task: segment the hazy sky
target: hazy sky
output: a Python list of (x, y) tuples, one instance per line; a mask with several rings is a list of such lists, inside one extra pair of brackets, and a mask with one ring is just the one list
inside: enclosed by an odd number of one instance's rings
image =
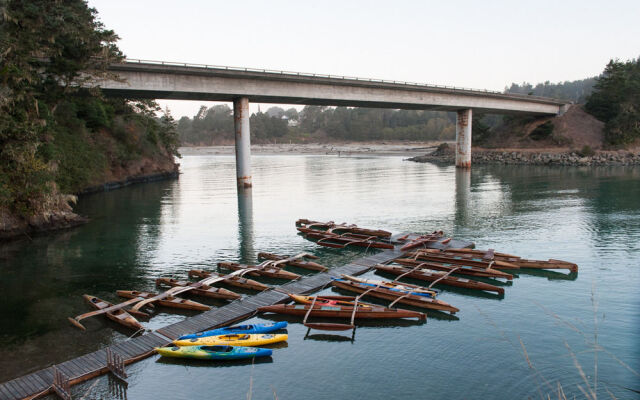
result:
[[(531, 82), (575, 80), (599, 74), (610, 58), (630, 59), (640, 57), (640, 1), (538, 1), (532, 2), (500, 1), (301, 1), (239, 1), (89, 0), (89, 4), (98, 10), (100, 20), (121, 37), (119, 47), (130, 58), (261, 68), (410, 81), (475, 88), (501, 90), (512, 82)], [(201, 104), (215, 104), (204, 102), (164, 101), (175, 117), (193, 116)]]

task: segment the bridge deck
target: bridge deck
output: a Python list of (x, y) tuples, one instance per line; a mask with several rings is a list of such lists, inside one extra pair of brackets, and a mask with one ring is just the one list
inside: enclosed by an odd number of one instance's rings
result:
[[(285, 294), (270, 290), (234, 301), (229, 304), (197, 315), (149, 333), (109, 346), (112, 351), (121, 355), (127, 365), (153, 354), (153, 348), (168, 344), (172, 340), (184, 334), (211, 329), (251, 317), (259, 307), (278, 303), (288, 298)], [(396, 249), (384, 251), (357, 259), (345, 265), (331, 269), (327, 272), (319, 273), (279, 286), (283, 290), (291, 293), (302, 294), (310, 293), (321, 289), (331, 281), (331, 277), (343, 274), (356, 275), (364, 273), (376, 264), (387, 262), (399, 256), (400, 252)], [(52, 392), (50, 388), (53, 382), (53, 366), (46, 368), (12, 380), (0, 385), (0, 400), (14, 400), (28, 398), (40, 393)], [(72, 386), (107, 372), (105, 348), (54, 366), (69, 378)], [(452, 240), (447, 247), (470, 247), (473, 243)]]

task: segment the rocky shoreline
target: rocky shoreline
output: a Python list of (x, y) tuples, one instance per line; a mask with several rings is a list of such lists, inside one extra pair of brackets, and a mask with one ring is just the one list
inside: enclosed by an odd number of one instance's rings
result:
[[(515, 165), (546, 165), (569, 166), (602, 166), (615, 165), (619, 166), (630, 165), (640, 165), (640, 152), (636, 153), (628, 151), (598, 151), (591, 155), (582, 155), (576, 151), (546, 152), (535, 151), (503, 150), (474, 149), (472, 152), (472, 164), (492, 164)], [(436, 151), (434, 153), (408, 158), (407, 161), (422, 162), (431, 162), (449, 164), (455, 163), (455, 155), (450, 152), (444, 153)]]
[[(30, 238), (31, 235), (44, 233), (72, 228), (89, 222), (88, 218), (77, 214), (72, 211), (72, 207), (67, 203), (76, 201), (76, 196), (65, 196), (66, 200), (61, 201), (54, 209), (34, 215), (27, 219), (17, 217), (5, 209), (0, 209), (0, 242), (14, 239), (24, 236)], [(174, 170), (136, 176), (129, 176), (122, 180), (106, 182), (102, 184), (86, 188), (79, 192), (78, 195), (82, 195), (112, 190), (139, 183), (144, 183), (162, 180), (173, 179), (180, 177), (177, 164)]]

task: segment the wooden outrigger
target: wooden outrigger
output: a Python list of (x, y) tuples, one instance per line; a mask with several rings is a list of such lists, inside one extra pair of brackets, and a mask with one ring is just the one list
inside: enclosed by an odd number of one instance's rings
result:
[(490, 260), (474, 258), (468, 258), (458, 255), (447, 255), (439, 250), (433, 251), (430, 249), (421, 249), (421, 250), (410, 252), (404, 255), (404, 258), (410, 258), (419, 261), (430, 261), (440, 263), (477, 267), (484, 269), (492, 268), (493, 269), (519, 269), (519, 266), (513, 263), (499, 260)]
[(494, 268), (501, 268), (503, 269), (510, 268), (514, 265), (520, 268), (545, 269), (567, 269), (575, 273), (578, 269), (577, 264), (561, 260), (552, 259), (546, 260), (531, 260), (522, 258), (514, 255), (496, 252), (492, 249), (487, 250), (457, 249), (436, 250), (430, 249), (421, 249), (415, 253), (435, 255), (479, 262), (489, 262), (494, 261)]
[[(315, 317), (332, 318), (378, 319), (416, 318), (421, 321), (426, 320), (426, 314), (408, 310), (387, 308), (382, 306), (372, 305), (368, 307), (355, 307), (352, 305), (329, 305), (324, 302), (318, 302), (314, 305), (313, 301), (311, 304), (279, 304), (268, 306), (259, 307), (257, 311), (300, 316), (305, 316), (305, 325), (310, 327), (328, 330), (338, 330), (353, 329), (353, 324), (349, 325), (339, 324), (312, 324), (306, 323), (306, 318), (310, 315)], [(330, 329), (332, 325), (337, 329)]]
[[(241, 295), (227, 289), (205, 285), (194, 287), (190, 290), (194, 295), (198, 296), (218, 299), (233, 300), (241, 298)], [(159, 286), (164, 285), (172, 287), (186, 288), (196, 284), (188, 281), (182, 281), (171, 278), (156, 278), (156, 285)], [(220, 277), (221, 280), (224, 280)]]
[[(222, 282), (223, 283), (233, 286), (251, 290), (262, 291), (269, 289), (269, 286), (255, 280), (249, 279), (238, 275), (229, 278), (225, 278)], [(213, 276), (224, 277), (224, 275), (219, 273), (201, 270), (194, 270), (189, 270), (188, 277), (194, 277), (205, 278)]]
[(486, 283), (460, 277), (451, 276), (450, 274), (456, 271), (455, 269), (448, 272), (438, 272), (417, 268), (409, 268), (401, 266), (379, 264), (374, 266), (376, 270), (389, 273), (394, 275), (432, 282), (432, 285), (437, 283), (440, 284), (463, 288), (493, 292), (500, 294), (504, 294), (504, 289), (500, 287)]
[(354, 246), (370, 248), (393, 249), (394, 245), (388, 241), (384, 241), (375, 236), (350, 233), (339, 234), (328, 232), (309, 232), (304, 234), (306, 238), (316, 240), (317, 244), (327, 247), (336, 248), (344, 248), (348, 246)]
[(292, 280), (300, 278), (301, 276), (292, 272), (286, 271), (281, 268), (273, 266), (273, 261), (268, 260), (256, 266), (250, 266), (232, 262), (221, 262), (217, 264), (219, 268), (238, 271), (249, 269), (250, 271), (245, 273), (252, 276), (263, 276), (272, 278), (287, 279)]
[(313, 259), (317, 259), (318, 257), (308, 253), (301, 253), (297, 255), (293, 256), (284, 256), (271, 253), (264, 252), (260, 252), (258, 255), (258, 259), (263, 259), (275, 261), (277, 262), (273, 264), (281, 265), (283, 264), (311, 270), (322, 271), (327, 271), (328, 268), (320, 264), (310, 261), (305, 260), (305, 258)]
[[(333, 280), (332, 284), (336, 287), (346, 290), (363, 294), (369, 296), (391, 301), (390, 307), (397, 303), (401, 303), (422, 308), (449, 312), (453, 314), (459, 311), (459, 309), (441, 300), (421, 295), (415, 294), (420, 292), (413, 292), (410, 290), (415, 290), (420, 291), (425, 289), (419, 286), (406, 284), (398, 284), (391, 282), (378, 281), (370, 284), (364, 280), (344, 275), (342, 276), (346, 279)], [(402, 287), (407, 289), (396, 289)]]
[[(211, 309), (211, 307), (207, 305), (190, 300), (172, 296), (170, 296), (156, 302), (161, 306), (171, 308), (184, 309), (202, 311), (206, 311)], [(117, 295), (124, 298), (129, 298), (129, 299), (141, 297), (147, 299), (157, 296), (157, 294), (153, 293), (137, 291), (117, 290)]]
[[(86, 294), (82, 296), (92, 307), (99, 311), (103, 311), (106, 316), (113, 321), (128, 328), (138, 330), (144, 330), (144, 328), (136, 318), (122, 308), (118, 309), (114, 309), (114, 304), (108, 302), (91, 295)], [(74, 325), (84, 330), (86, 329), (78, 322), (81, 318), (76, 317), (76, 319), (68, 318)], [(83, 318), (99, 314), (88, 315), (89, 313)]]
[(433, 262), (418, 260), (411, 258), (398, 258), (393, 260), (394, 262), (401, 265), (441, 271), (445, 271), (447, 272), (456, 269), (455, 273), (457, 274), (480, 277), (499, 278), (503, 278), (509, 280), (513, 280), (513, 275), (504, 272), (496, 269), (476, 267), (468, 265), (440, 262)]
[(343, 223), (339, 224), (334, 223), (333, 221), (325, 222), (312, 221), (307, 219), (298, 219), (296, 223), (297, 230), (304, 233), (313, 232), (327, 232), (339, 234), (346, 233), (360, 234), (368, 236), (374, 236), (382, 238), (390, 238), (392, 233), (384, 230), (376, 229), (361, 228), (356, 225)]
[(444, 231), (435, 231), (430, 234), (425, 235), (421, 235), (411, 240), (407, 243), (402, 246), (400, 250), (404, 251), (407, 250), (419, 247), (427, 247), (427, 245), (434, 243), (439, 242), (443, 244), (448, 244), (451, 240), (451, 238), (444, 238)]

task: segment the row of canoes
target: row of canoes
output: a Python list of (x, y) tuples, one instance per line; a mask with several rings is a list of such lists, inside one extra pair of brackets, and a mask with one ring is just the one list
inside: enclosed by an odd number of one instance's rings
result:
[(211, 306), (176, 296), (181, 293), (190, 294), (197, 296), (225, 300), (237, 300), (241, 295), (228, 289), (212, 285), (219, 283), (251, 290), (261, 291), (269, 289), (269, 286), (255, 280), (243, 277), (249, 275), (285, 279), (298, 279), (300, 275), (282, 269), (288, 265), (319, 271), (328, 270), (324, 266), (306, 259), (318, 258), (308, 253), (302, 253), (295, 256), (282, 256), (271, 253), (260, 253), (259, 258), (266, 260), (257, 265), (246, 265), (235, 263), (218, 263), (219, 268), (235, 271), (225, 275), (219, 273), (200, 270), (189, 270), (189, 277), (196, 277), (202, 279), (197, 282), (186, 281), (169, 278), (156, 278), (156, 285), (171, 287), (162, 293), (120, 290), (116, 292), (118, 296), (129, 299), (121, 304), (114, 304), (91, 295), (84, 295), (85, 299), (95, 311), (83, 314), (68, 320), (75, 326), (85, 329), (80, 320), (97, 315), (104, 315), (108, 318), (128, 328), (139, 330), (145, 329), (135, 317), (148, 317), (148, 314), (139, 310), (144, 306), (150, 306), (156, 304), (164, 307), (200, 311), (210, 310)]

